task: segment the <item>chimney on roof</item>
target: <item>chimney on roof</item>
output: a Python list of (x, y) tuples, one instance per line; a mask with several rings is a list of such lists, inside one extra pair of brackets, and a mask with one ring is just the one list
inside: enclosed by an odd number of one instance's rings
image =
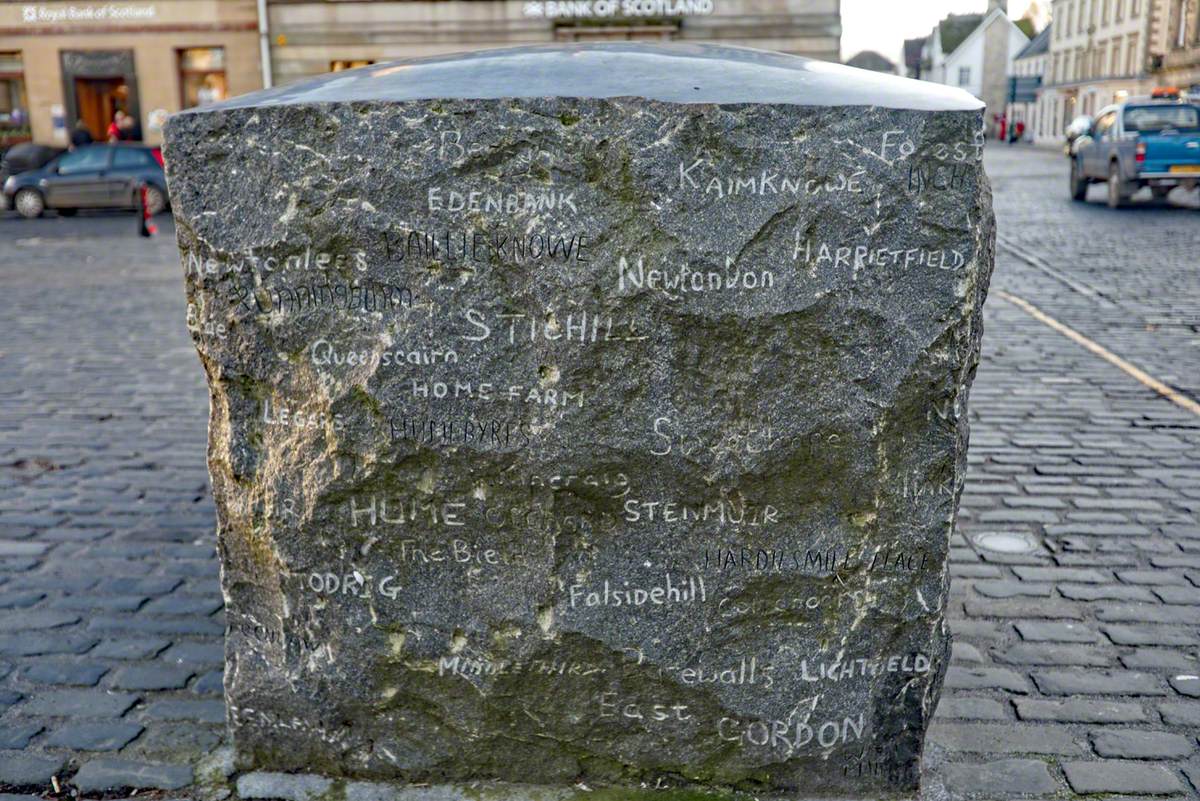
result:
[(989, 0), (988, 5), (988, 11), (989, 13), (994, 9), (998, 8), (1007, 13), (1007, 0)]

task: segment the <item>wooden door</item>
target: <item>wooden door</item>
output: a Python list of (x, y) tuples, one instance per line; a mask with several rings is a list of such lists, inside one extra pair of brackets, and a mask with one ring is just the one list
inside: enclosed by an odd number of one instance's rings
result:
[(76, 78), (76, 97), (79, 115), (97, 143), (107, 141), (107, 131), (117, 109), (124, 110), (127, 91), (124, 78)]

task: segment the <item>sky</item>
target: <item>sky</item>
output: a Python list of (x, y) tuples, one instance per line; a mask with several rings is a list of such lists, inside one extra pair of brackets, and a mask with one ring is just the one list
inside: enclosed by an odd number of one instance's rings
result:
[[(899, 63), (904, 39), (927, 35), (938, 21), (951, 13), (980, 13), (987, 10), (989, 0), (840, 0), (843, 29), (842, 44), (843, 61), (862, 50), (876, 50), (894, 62)], [(1029, 5), (1029, 0), (1009, 0), (1008, 7), (1010, 17), (1019, 18)], [(1042, 6), (1049, 7), (1048, 0)]]

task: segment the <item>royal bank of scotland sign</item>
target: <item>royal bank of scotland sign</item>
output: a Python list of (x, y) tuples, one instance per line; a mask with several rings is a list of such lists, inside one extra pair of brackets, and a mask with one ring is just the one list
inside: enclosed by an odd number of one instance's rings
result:
[(157, 8), (153, 5), (103, 3), (101, 4), (53, 6), (41, 5), (26, 5), (22, 7), (22, 21), (27, 24), (50, 24), (124, 21), (151, 20), (157, 16)]
[(714, 9), (714, 0), (531, 0), (523, 5), (523, 14), (527, 17), (552, 18), (593, 18), (698, 16), (712, 14)]

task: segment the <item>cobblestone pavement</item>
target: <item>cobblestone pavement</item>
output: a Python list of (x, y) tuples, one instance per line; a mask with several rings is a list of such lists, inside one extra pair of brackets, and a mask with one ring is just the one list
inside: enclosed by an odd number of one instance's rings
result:
[[(1179, 390), (1200, 398), (1200, 216), (1193, 198), (1121, 211), (1069, 201), (1064, 159), (1051, 153), (998, 148), (988, 153), (1003, 243), (986, 315), (985, 353), (972, 398), (971, 466), (953, 558), (952, 626), (956, 636), (953, 664), (931, 736), (929, 791), (955, 798), (1067, 798), (1079, 795), (1198, 797), (1200, 783), (1200, 419), (1037, 320), (1017, 304), (1023, 299)], [(49, 794), (51, 778), (88, 796), (119, 788), (157, 788), (188, 795), (207, 775), (195, 769), (222, 740), (220, 681), (222, 619), (203, 456), (207, 407), (201, 372), (183, 327), (182, 281), (170, 234), (140, 242), (126, 216), (0, 222), (0, 711), (0, 792)], [(239, 784), (242, 797), (299, 796), (323, 785), (252, 775)]]

